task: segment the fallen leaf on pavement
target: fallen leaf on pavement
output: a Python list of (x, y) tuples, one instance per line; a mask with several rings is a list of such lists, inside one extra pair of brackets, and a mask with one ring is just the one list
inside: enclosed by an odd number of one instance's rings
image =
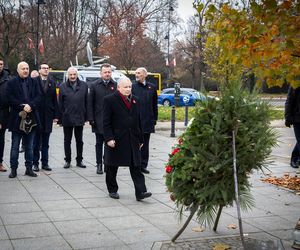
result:
[(238, 226), (234, 224), (230, 224), (226, 227), (229, 229), (236, 229), (237, 227)]
[(213, 246), (213, 250), (227, 250), (232, 248), (230, 246), (225, 244), (218, 243)]
[(195, 227), (191, 229), (193, 230), (191, 231), (197, 232), (201, 232), (205, 231), (205, 228), (203, 227)]
[(296, 175), (286, 173), (282, 176), (284, 177), (279, 177), (273, 176), (266, 178), (260, 180), (264, 182), (265, 182), (282, 187), (297, 191), (300, 191), (300, 178)]

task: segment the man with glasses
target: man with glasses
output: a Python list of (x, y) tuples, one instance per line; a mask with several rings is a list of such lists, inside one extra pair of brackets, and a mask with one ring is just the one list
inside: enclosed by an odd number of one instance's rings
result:
[(37, 78), (40, 84), (42, 95), (42, 99), (41, 104), (38, 110), (40, 118), (41, 124), (40, 130), (36, 133), (34, 141), (33, 171), (39, 172), (40, 150), (41, 152), (41, 167), (43, 170), (50, 171), (52, 170), (48, 163), (49, 140), (52, 130), (53, 122), (58, 122), (58, 105), (56, 93), (56, 85), (55, 81), (49, 78), (49, 66), (46, 64), (41, 64), (39, 68), (39, 75)]

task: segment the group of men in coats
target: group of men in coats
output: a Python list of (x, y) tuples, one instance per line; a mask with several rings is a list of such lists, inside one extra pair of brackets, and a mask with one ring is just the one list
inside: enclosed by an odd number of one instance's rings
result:
[[(76, 166), (82, 168), (86, 167), (83, 163), (83, 126), (88, 120), (96, 137), (96, 146), (95, 144), (97, 174), (103, 174), (103, 165), (106, 172), (106, 183), (110, 198), (119, 199), (118, 186), (116, 179), (117, 171), (119, 166), (129, 166), (131, 176), (134, 183), (136, 199), (139, 201), (152, 195), (147, 191), (143, 173), (150, 173), (147, 169), (149, 154), (149, 145), (150, 133), (154, 132), (154, 128), (157, 118), (157, 100), (156, 87), (150, 83), (146, 82), (147, 71), (144, 67), (136, 69), (136, 81), (133, 85), (128, 78), (120, 78), (117, 84), (112, 78), (112, 69), (110, 64), (103, 64), (100, 69), (100, 78), (89, 86), (78, 78), (78, 70), (74, 67), (70, 67), (67, 72), (68, 79), (59, 87), (58, 103), (56, 96), (56, 85), (48, 76), (49, 65), (43, 63), (39, 69), (40, 76), (35, 78), (29, 77), (29, 65), (25, 62), (19, 62), (17, 70), (18, 76), (8, 81), (6, 86), (7, 102), (10, 108), (8, 128), (12, 133), (12, 143), (10, 155), (10, 163), (11, 169), (10, 178), (15, 178), (17, 175), (19, 148), (21, 137), (25, 143), (25, 157), (26, 175), (36, 177), (35, 171), (39, 171), (39, 158), (41, 150), (41, 168), (47, 171), (51, 171), (48, 162), (49, 139), (52, 128), (53, 121), (57, 121), (63, 126), (65, 159), (64, 168), (71, 168), (71, 141), (74, 130), (76, 145)], [(103, 155), (103, 144), (105, 149)]]

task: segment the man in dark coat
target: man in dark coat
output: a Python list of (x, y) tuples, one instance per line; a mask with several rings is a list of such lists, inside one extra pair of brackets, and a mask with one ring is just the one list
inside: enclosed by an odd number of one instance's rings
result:
[(64, 168), (70, 168), (71, 164), (71, 143), (73, 131), (75, 136), (77, 156), (76, 157), (76, 166), (82, 168), (87, 168), (82, 162), (83, 158), (83, 127), (85, 123), (87, 115), (87, 108), (88, 86), (86, 82), (78, 80), (78, 71), (75, 67), (70, 67), (67, 72), (68, 80), (61, 85), (59, 91), (59, 99), (60, 121), (63, 127), (64, 136), (64, 140), (65, 162)]
[(0, 172), (5, 172), (7, 171), (5, 167), (3, 165), (3, 156), (5, 144), (5, 133), (7, 126), (7, 121), (9, 114), (9, 107), (7, 103), (6, 92), (7, 81), (10, 79), (9, 73), (8, 71), (4, 69), (4, 62), (1, 58), (0, 61)]
[(38, 176), (32, 171), (33, 157), (33, 141), (36, 130), (39, 129), (40, 124), (39, 119), (38, 109), (41, 99), (41, 91), (39, 83), (36, 79), (29, 77), (29, 65), (25, 62), (20, 62), (17, 68), (18, 76), (8, 81), (7, 86), (7, 98), (10, 109), (10, 113), (8, 125), (8, 129), (12, 132), (12, 137), (10, 157), (11, 172), (8, 178), (15, 178), (17, 174), (20, 140), (23, 139), (25, 144), (25, 162), (26, 170), (25, 175), (33, 177)]
[(56, 122), (58, 121), (58, 105), (56, 93), (56, 85), (55, 81), (48, 77), (49, 73), (49, 66), (46, 64), (41, 64), (39, 68), (39, 74), (40, 74), (37, 78), (41, 86), (42, 98), (41, 104), (38, 110), (40, 118), (41, 124), (41, 129), (36, 133), (34, 141), (34, 151), (33, 166), (33, 170), (37, 172), (39, 171), (39, 166), (40, 152), (41, 150), (41, 168), (48, 171), (52, 170), (48, 164), (49, 138), (52, 131), (53, 121)]
[(299, 168), (300, 164), (300, 89), (299, 87), (295, 89), (294, 88), (290, 86), (289, 88), (287, 97), (285, 105), (285, 125), (289, 128), (292, 124), (293, 126), (294, 132), (296, 140), (296, 143), (292, 152), (291, 157), (290, 165), (294, 168)]
[(146, 81), (147, 74), (147, 70), (142, 67), (137, 69), (135, 73), (136, 77), (136, 81), (132, 87), (132, 93), (138, 97), (140, 101), (140, 106), (141, 122), (143, 131), (144, 143), (141, 149), (141, 154), (142, 160), (141, 164), (142, 172), (149, 175), (150, 171), (146, 168), (148, 167), (149, 153), (149, 148), (150, 134), (155, 132), (155, 126), (157, 121), (158, 115), (157, 99), (157, 95), (156, 86), (151, 83)]
[(118, 91), (105, 97), (104, 98), (103, 127), (104, 137), (106, 144), (104, 158), (106, 169), (106, 183), (110, 198), (119, 199), (118, 186), (116, 178), (118, 166), (129, 166), (131, 175), (134, 185), (136, 199), (139, 201), (152, 195), (146, 188), (144, 175), (141, 171), (140, 149), (143, 142), (143, 138), (140, 121), (139, 105), (137, 97), (131, 95), (132, 82), (127, 78), (121, 78), (118, 83)]
[(104, 141), (103, 132), (103, 98), (107, 95), (112, 93), (116, 91), (117, 87), (117, 83), (111, 78), (112, 74), (112, 69), (110, 64), (103, 64), (100, 69), (100, 74), (101, 78), (97, 80), (90, 85), (90, 89), (88, 97), (88, 119), (92, 127), (92, 132), (94, 132), (96, 136), (96, 146), (95, 144), (97, 174), (103, 174), (102, 160), (103, 158), (103, 145)]

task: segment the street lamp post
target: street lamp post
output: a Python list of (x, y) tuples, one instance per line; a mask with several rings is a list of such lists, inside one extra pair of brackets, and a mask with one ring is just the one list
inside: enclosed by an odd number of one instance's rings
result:
[(36, 68), (38, 71), (39, 59), (39, 28), (40, 20), (39, 22), (40, 10), (40, 5), (43, 4), (47, 4), (43, 1), (45, 0), (37, 0), (36, 5), (37, 3), (37, 20), (36, 37), (36, 46), (35, 63)]
[(171, 17), (171, 12), (175, 11), (174, 10), (174, 9), (171, 4), (171, 0), (169, 0), (169, 4), (168, 21), (168, 26), (167, 35), (163, 38), (167, 40), (167, 70), (168, 70), (167, 75), (167, 79), (169, 80), (171, 76), (170, 63), (170, 33)]

